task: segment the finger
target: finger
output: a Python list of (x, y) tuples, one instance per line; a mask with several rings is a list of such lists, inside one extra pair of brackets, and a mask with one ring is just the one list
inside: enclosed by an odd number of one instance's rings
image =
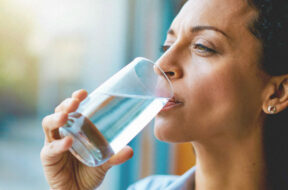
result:
[(55, 108), (55, 112), (64, 111), (69, 113), (75, 111), (78, 107), (80, 102), (86, 98), (88, 93), (87, 92), (87, 91), (81, 89), (81, 90), (76, 91), (72, 94), (72, 98), (68, 98), (63, 101), (60, 105)]
[(64, 138), (59, 140), (56, 140), (44, 146), (42, 150), (40, 155), (42, 162), (50, 165), (57, 162), (58, 162), (61, 157), (62, 155), (63, 157), (63, 153), (67, 152), (72, 145), (73, 143), (73, 138), (68, 136)]
[(131, 158), (133, 157), (133, 149), (131, 147), (127, 146), (125, 147), (119, 152), (111, 157), (103, 166), (105, 169), (106, 170), (107, 170), (111, 167), (115, 165), (117, 165), (121, 164), (125, 162)]
[(88, 94), (86, 90), (81, 89), (79, 90), (78, 90), (74, 92), (73, 91), (72, 98), (76, 98), (80, 100), (78, 101), (83, 101), (87, 96)]
[(46, 142), (50, 142), (56, 139), (59, 139), (60, 137), (58, 130), (58, 129), (66, 123), (68, 119), (68, 114), (63, 112), (57, 112), (59, 113), (52, 114), (45, 117), (42, 122), (42, 125), (45, 135)]
[(79, 99), (73, 98), (68, 98), (64, 100), (60, 105), (55, 108), (55, 112), (57, 113), (58, 112), (64, 112), (68, 113), (76, 111), (80, 103)]

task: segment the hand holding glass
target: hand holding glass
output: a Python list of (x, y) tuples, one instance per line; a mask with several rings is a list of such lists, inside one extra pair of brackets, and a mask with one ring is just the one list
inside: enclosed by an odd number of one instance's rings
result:
[(69, 114), (68, 123), (59, 129), (61, 137), (69, 136), (73, 137), (73, 144), (69, 151), (84, 164), (94, 167), (102, 164), (110, 158), (114, 154), (118, 152), (128, 144), (162, 109), (168, 101), (173, 96), (173, 92), (171, 84), (164, 72), (159, 67), (149, 60), (144, 58), (137, 58), (130, 63), (92, 92), (80, 105), (76, 112)]

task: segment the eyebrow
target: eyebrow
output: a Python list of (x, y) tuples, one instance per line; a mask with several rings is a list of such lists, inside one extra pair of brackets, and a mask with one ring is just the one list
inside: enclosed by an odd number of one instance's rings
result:
[[(195, 26), (190, 29), (191, 34), (192, 33), (196, 33), (204, 30), (212, 30), (222, 34), (223, 35), (228, 38), (230, 38), (226, 33), (219, 29), (215, 27), (211, 26), (199, 25), (200, 26)], [(173, 29), (169, 29), (167, 33), (171, 35), (175, 35), (175, 33)]]

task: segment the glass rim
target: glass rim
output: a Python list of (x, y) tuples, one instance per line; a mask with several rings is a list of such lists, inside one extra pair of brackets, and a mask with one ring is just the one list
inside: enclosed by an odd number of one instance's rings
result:
[(152, 64), (157, 67), (165, 78), (169, 85), (171, 93), (171, 96), (168, 98), (173, 98), (174, 96), (174, 90), (171, 82), (169, 78), (165, 73), (161, 67), (151, 60), (147, 58), (143, 57), (137, 57), (131, 62), (135, 62), (133, 61), (137, 62), (138, 58), (139, 60), (143, 60), (146, 61)]

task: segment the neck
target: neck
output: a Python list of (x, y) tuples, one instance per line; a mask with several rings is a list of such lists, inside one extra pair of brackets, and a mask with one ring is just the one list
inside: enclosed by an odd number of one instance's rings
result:
[(266, 173), (263, 149), (262, 134), (260, 127), (259, 127), (247, 137), (238, 139), (232, 138), (213, 139), (208, 142), (192, 142), (197, 157), (196, 162), (197, 171), (196, 174), (196, 190), (238, 190), (264, 190), (268, 189), (266, 186)]

